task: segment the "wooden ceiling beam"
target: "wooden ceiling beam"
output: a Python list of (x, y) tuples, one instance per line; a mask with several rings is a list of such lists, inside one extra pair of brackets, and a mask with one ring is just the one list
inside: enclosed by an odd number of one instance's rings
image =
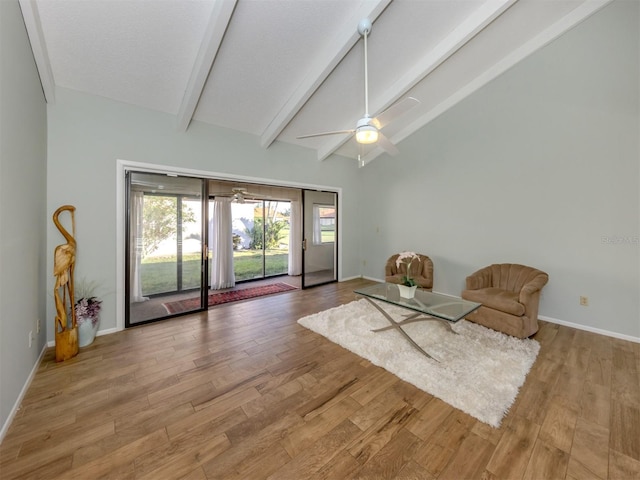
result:
[(207, 79), (215, 61), (219, 49), (238, 0), (223, 0), (214, 2), (213, 9), (204, 36), (194, 63), (177, 116), (177, 131), (182, 132), (186, 131), (192, 119), (201, 96)]
[(330, 44), (319, 57), (300, 85), (296, 89), (264, 131), (261, 137), (261, 144), (263, 148), (269, 147), (326, 79), (338, 64), (347, 54), (359, 40), (360, 35), (357, 31), (357, 26), (360, 20), (367, 18), (373, 22), (381, 14), (392, 0), (379, 0), (375, 2), (364, 2), (355, 14), (344, 22), (342, 30), (335, 36)]

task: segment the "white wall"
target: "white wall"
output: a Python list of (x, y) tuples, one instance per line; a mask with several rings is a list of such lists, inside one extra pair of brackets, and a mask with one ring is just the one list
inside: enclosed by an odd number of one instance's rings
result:
[[(46, 283), (54, 278), (45, 272), (45, 252), (46, 219), (45, 215), (46, 161), (46, 106), (25, 28), (17, 1), (0, 1), (0, 441), (3, 436), (13, 410), (45, 344), (45, 332), (36, 333), (37, 319), (45, 321)], [(28, 340), (30, 330), (35, 336), (30, 349)]]
[[(354, 222), (357, 217), (359, 181), (356, 161), (338, 158), (319, 163), (312, 150), (276, 143), (266, 150), (260, 147), (258, 137), (193, 122), (186, 133), (176, 133), (174, 116), (63, 89), (56, 89), (56, 104), (48, 106), (49, 135), (48, 152), (48, 187), (47, 212), (51, 213), (62, 204), (76, 205), (77, 251), (76, 277), (97, 281), (102, 287), (102, 292), (95, 292), (104, 299), (100, 329), (107, 330), (116, 327), (116, 163), (118, 159), (201, 171), (214, 172), (300, 184), (343, 188), (343, 222)], [(343, 259), (341, 277), (359, 275), (358, 230), (346, 228), (342, 240)], [(48, 228), (47, 265), (51, 268), (53, 249), (63, 239), (51, 223)], [(52, 319), (56, 313), (52, 300), (47, 306), (47, 318)], [(48, 339), (53, 340), (53, 329), (48, 329)]]
[[(540, 316), (640, 339), (640, 242), (639, 67), (638, 2), (617, 1), (503, 74), (400, 144), (401, 155), (392, 159), (379, 157), (364, 169), (362, 250), (365, 276), (382, 279), (385, 260), (391, 253), (408, 249), (425, 253), (434, 260), (436, 291), (458, 295), (464, 287), (465, 277), (480, 267), (493, 263), (511, 262), (532, 265), (549, 273), (550, 281), (543, 291)], [(578, 305), (581, 294), (589, 297), (589, 307)]]

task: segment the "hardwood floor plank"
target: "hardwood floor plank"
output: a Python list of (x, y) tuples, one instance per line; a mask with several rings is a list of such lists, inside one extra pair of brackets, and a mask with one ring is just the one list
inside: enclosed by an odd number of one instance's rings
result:
[(602, 480), (608, 478), (606, 473), (604, 477), (600, 477), (586, 467), (572, 456), (571, 456), (568, 464), (566, 476), (565, 478), (568, 480)]
[(248, 417), (252, 417), (257, 415), (264, 411), (272, 408), (281, 402), (290, 397), (297, 394), (300, 396), (307, 395), (304, 385), (302, 377), (296, 379), (280, 385), (276, 388), (272, 390), (268, 390), (263, 393), (261, 389), (256, 389), (261, 393), (261, 397), (243, 404), (242, 408)]
[(2, 465), (1, 472), (10, 478), (22, 469), (29, 471), (35, 470), (50, 462), (55, 461), (62, 457), (67, 457), (86, 444), (90, 444), (115, 433), (113, 422), (108, 422), (86, 429), (80, 429), (77, 424), (73, 431), (66, 428), (52, 432), (44, 437), (28, 441), (24, 443), (18, 457), (12, 465)]
[(539, 425), (542, 425), (551, 400), (553, 385), (535, 378), (528, 378), (520, 392), (517, 406), (515, 408), (517, 415), (525, 418)]
[(134, 441), (121, 446), (115, 450), (96, 458), (90, 462), (80, 465), (75, 464), (71, 470), (60, 475), (60, 479), (79, 480), (91, 478), (99, 478), (111, 476), (111, 479), (116, 471), (118, 476), (128, 477), (135, 472), (135, 467), (134, 460), (139, 457), (165, 448), (169, 444), (165, 430), (161, 429), (148, 435), (138, 438)]
[[(48, 480), (61, 474), (65, 474), (71, 469), (73, 462), (73, 455), (70, 454), (56, 459), (26, 473), (21, 474), (13, 478), (18, 479), (41, 480)], [(3, 474), (7, 473), (0, 469), (0, 478), (5, 478)]]
[(413, 422), (407, 428), (408, 430), (421, 439), (425, 441), (429, 440), (432, 435), (434, 435), (449, 416), (455, 409), (441, 400), (434, 397), (417, 415)]
[(400, 381), (399, 378), (383, 369), (379, 369), (374, 374), (375, 379), (370, 379), (373, 380), (350, 396), (362, 405), (366, 405), (373, 400), (377, 398), (392, 386)]
[[(299, 478), (299, 472), (308, 472), (308, 474), (314, 474), (320, 470), (328, 463), (355, 437), (362, 432), (350, 421), (345, 419), (329, 431), (312, 442), (307, 443), (306, 448), (298, 448), (299, 452), (291, 457), (293, 459), (271, 474), (268, 478), (273, 480), (277, 480), (289, 478), (294, 479)], [(351, 399), (345, 399), (345, 404), (354, 401)], [(289, 444), (287, 451), (291, 451), (291, 445)], [(321, 418), (317, 417), (314, 420)]]
[(472, 433), (466, 437), (445, 469), (438, 478), (444, 480), (456, 480), (468, 478), (472, 478), (478, 471), (483, 471), (492, 456), (495, 446), (486, 440)]
[(198, 466), (198, 467), (179, 479), (180, 480), (207, 480), (204, 472), (200, 466)]
[(437, 431), (430, 437), (430, 441), (434, 442), (452, 451), (457, 451), (460, 447), (465, 439), (469, 434), (476, 420), (460, 410), (454, 409), (448, 417), (444, 420)]
[(486, 469), (499, 478), (520, 478), (523, 476), (531, 457), (540, 428), (538, 425), (523, 417), (514, 417), (497, 446), (492, 457), (489, 462)]
[(570, 452), (574, 436), (574, 432), (577, 419), (577, 413), (561, 404), (554, 401), (552, 401), (549, 406), (548, 412), (540, 429), (539, 438), (547, 444), (555, 447), (567, 453)]
[(610, 387), (586, 380), (583, 391), (583, 396), (581, 402), (581, 406), (580, 417), (584, 419), (598, 424), (608, 429), (610, 420), (610, 406), (611, 392)]
[(350, 421), (358, 427), (361, 431), (365, 431), (371, 428), (382, 417), (387, 417), (399, 407), (406, 405), (404, 399), (399, 398), (395, 391), (389, 388), (385, 391), (377, 398), (369, 402), (357, 410), (349, 417)]
[(420, 440), (406, 429), (402, 429), (372, 457), (367, 460), (362, 467), (351, 474), (350, 478), (366, 479), (391, 478), (397, 475), (405, 464), (410, 461), (420, 442)]
[(386, 478), (411, 479), (480, 478), (484, 480), (562, 478), (573, 480), (625, 480), (640, 477), (640, 345), (542, 321), (534, 337), (541, 345), (539, 356), (500, 428), (490, 427), (296, 323), (298, 318), (356, 300), (352, 290), (373, 282), (358, 279), (213, 308), (209, 310), (99, 337), (70, 361), (56, 363), (53, 349), (47, 350), (0, 447), (0, 477), (4, 479), (134, 479), (138, 478), (203, 480), (222, 479), (365, 479)]
[(569, 457), (567, 453), (539, 439), (536, 443), (530, 460), (522, 480), (536, 480), (543, 479), (548, 480), (565, 479)]
[(317, 472), (309, 476), (308, 478), (314, 480), (326, 480), (345, 479), (351, 477), (356, 470), (360, 468), (360, 464), (345, 450), (342, 450), (335, 456), (323, 467)]
[(292, 459), (280, 443), (276, 443), (260, 454), (252, 458), (246, 460), (236, 467), (236, 471), (225, 478), (228, 480), (238, 480), (253, 479), (257, 480), (266, 479), (283, 466), (288, 464)]
[(302, 425), (296, 426), (285, 434), (281, 442), (283, 446), (292, 458), (294, 458), (311, 448), (318, 439), (322, 437), (341, 423), (361, 406), (350, 397), (347, 397), (319, 415), (314, 417), (307, 421)]
[(640, 478), (640, 461), (639, 461), (614, 450), (610, 450), (609, 463), (609, 474), (608, 478), (613, 479), (635, 479)]
[(160, 478), (179, 478), (190, 473), (195, 466), (201, 466), (206, 462), (216, 457), (221, 453), (230, 448), (230, 443), (224, 433), (211, 437), (204, 434), (202, 438), (194, 437), (200, 441), (194, 444), (194, 438), (185, 439), (185, 445), (176, 445), (176, 442), (172, 442), (171, 449), (163, 452), (162, 456), (156, 455), (157, 451), (153, 452), (154, 456), (136, 460), (136, 477), (141, 480), (156, 480)]
[(116, 432), (127, 430), (134, 430), (146, 434), (150, 433), (160, 428), (165, 428), (173, 423), (178, 421), (193, 414), (194, 410), (190, 402), (186, 402), (177, 406), (165, 404), (159, 404), (140, 411), (132, 411), (115, 419), (115, 424)]
[(350, 445), (346, 448), (349, 452), (359, 463), (363, 464), (380, 451), (411, 421), (411, 418), (418, 412), (414, 408), (406, 404), (402, 403), (392, 410), (386, 415), (382, 417), (368, 429), (364, 432)]
[(608, 469), (608, 456), (609, 430), (601, 425), (579, 418), (577, 422), (573, 444), (571, 450), (571, 458), (577, 461), (596, 476), (600, 478), (606, 478)]
[(622, 403), (615, 398), (612, 400), (611, 417), (611, 423), (610, 448), (631, 458), (640, 461), (640, 408)]
[(205, 423), (209, 423), (230, 417), (236, 419), (236, 423), (243, 421), (247, 418), (241, 408), (242, 404), (258, 395), (254, 389), (245, 390), (231, 393), (223, 399), (207, 408), (203, 408), (190, 412), (187, 409), (185, 414), (178, 417), (174, 420), (168, 421), (165, 427), (170, 438), (175, 438), (200, 426)]
[(257, 423), (251, 418), (230, 428), (226, 433), (231, 442), (231, 448), (202, 466), (208, 478), (217, 479), (224, 479), (234, 474), (240, 464), (262, 454), (275, 443), (279, 441), (285, 432), (297, 425), (302, 425), (302, 420), (296, 413), (290, 413), (285, 416), (277, 415), (270, 411), (270, 417), (268, 421)]
[(439, 476), (452, 459), (456, 452), (429, 441), (423, 441), (417, 448), (412, 459), (423, 467), (429, 474), (435, 478), (438, 478)]
[(393, 477), (393, 480), (432, 480), (433, 478), (426, 469), (416, 462), (410, 459), (401, 469), (396, 476)]
[(640, 410), (640, 386), (639, 373), (637, 369), (636, 356), (633, 350), (625, 344), (614, 344), (613, 353), (613, 359), (611, 388), (612, 394), (618, 402), (624, 403), (634, 407)]

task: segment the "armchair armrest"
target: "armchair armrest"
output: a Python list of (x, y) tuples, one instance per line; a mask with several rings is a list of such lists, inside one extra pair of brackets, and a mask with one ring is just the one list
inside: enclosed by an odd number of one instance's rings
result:
[(471, 275), (466, 278), (466, 290), (475, 290), (483, 288), (487, 288), (492, 286), (492, 276), (491, 267), (486, 267), (477, 271)]
[(545, 273), (540, 273), (530, 281), (526, 283), (520, 291), (519, 298), (519, 302), (524, 305), (528, 304), (534, 294), (539, 291), (545, 286), (548, 281), (548, 275)]

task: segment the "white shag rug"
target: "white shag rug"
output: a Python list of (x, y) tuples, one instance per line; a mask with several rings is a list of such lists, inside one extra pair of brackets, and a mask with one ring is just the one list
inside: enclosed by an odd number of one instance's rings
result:
[[(389, 322), (364, 298), (344, 305), (301, 318), (298, 323), (396, 375), (400, 378), (429, 393), (485, 423), (497, 428), (517, 396), (518, 392), (537, 356), (540, 347), (537, 341), (530, 339), (521, 340), (464, 320), (450, 325), (458, 335), (452, 333), (439, 321), (416, 322), (406, 325), (402, 328), (427, 352), (440, 362), (432, 360), (419, 353), (398, 331), (391, 330), (375, 333), (371, 330), (389, 326)], [(400, 321), (409, 311), (392, 305), (379, 303), (396, 321)]]

